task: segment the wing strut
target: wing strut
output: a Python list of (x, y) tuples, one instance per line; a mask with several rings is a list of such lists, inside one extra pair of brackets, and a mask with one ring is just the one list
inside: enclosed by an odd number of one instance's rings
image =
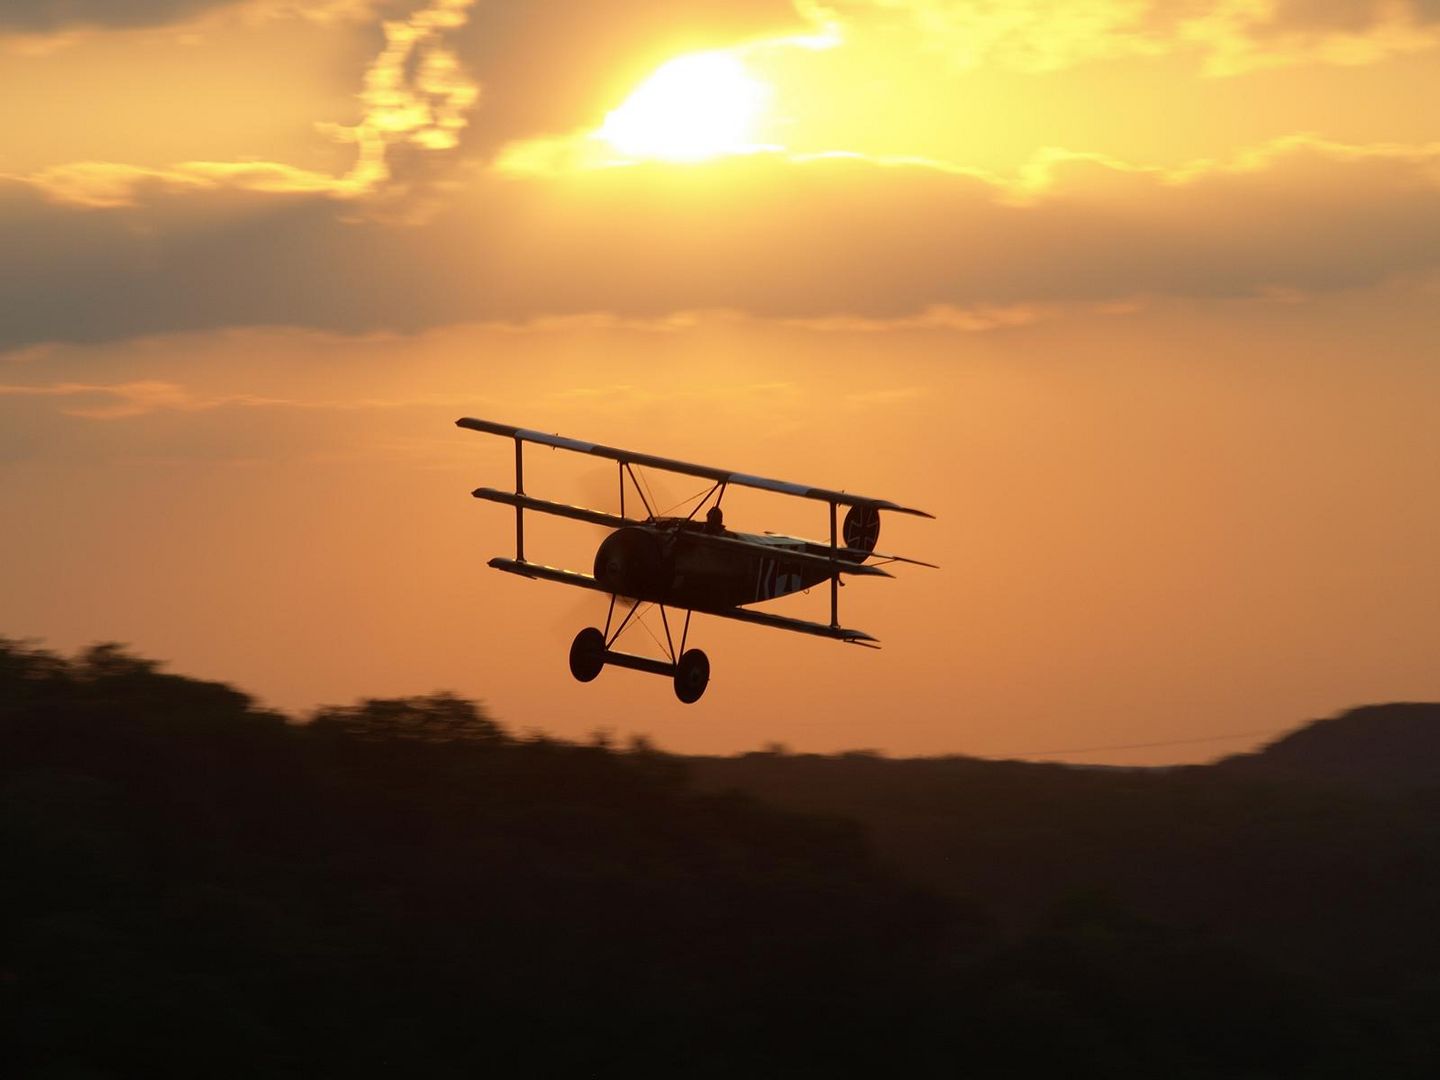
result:
[(517, 499), (515, 504), (516, 520), (516, 543), (517, 549), (516, 560), (521, 563), (525, 563), (524, 548), (523, 509), (522, 500), (524, 496), (523, 483), (523, 439), (516, 435), (515, 440), (515, 492)]
[[(656, 515), (655, 510), (640, 483), (630, 463), (626, 461), (621, 463), (622, 474), (621, 478), (622, 500), (624, 485), (624, 474), (628, 474), (642, 503), (647, 511), (647, 520), (653, 519)], [(623, 513), (623, 501), (622, 503), (622, 515)]]
[[(830, 548), (830, 559), (832, 564), (836, 563), (837, 539), (837, 527), (836, 523), (837, 503), (832, 499), (829, 503)], [(830, 624), (832, 628), (838, 628), (840, 624), (838, 618), (838, 602), (839, 572), (831, 574), (831, 619)]]

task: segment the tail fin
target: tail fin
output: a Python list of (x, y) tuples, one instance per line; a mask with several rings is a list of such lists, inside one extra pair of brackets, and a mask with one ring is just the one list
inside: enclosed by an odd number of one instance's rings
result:
[[(842, 535), (845, 547), (855, 552), (870, 552), (874, 550), (880, 534), (880, 512), (876, 507), (865, 505), (852, 505), (846, 513), (843, 523)], [(864, 556), (857, 554), (842, 556), (854, 562), (864, 562)]]

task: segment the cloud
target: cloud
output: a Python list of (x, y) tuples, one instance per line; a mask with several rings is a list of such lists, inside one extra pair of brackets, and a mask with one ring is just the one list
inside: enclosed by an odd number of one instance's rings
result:
[(323, 19), (336, 16), (357, 17), (370, 11), (376, 0), (7, 0), (0, 8), (0, 34), (51, 35), (80, 30), (129, 30), (162, 27), (185, 23), (212, 13), (236, 11), (255, 17), (275, 17), (288, 16)]
[(197, 184), (144, 183), (130, 190), (131, 205), (78, 207), (53, 203), (54, 189), (37, 182), (0, 182), (0, 225), (13, 240), (0, 254), (0, 348), (47, 340), (110, 340), (149, 333), (243, 325), (292, 325), (351, 332), (414, 329), (477, 320), (525, 320), (601, 311), (622, 319), (653, 319), (684, 311), (729, 309), (776, 319), (949, 319), (979, 325), (1048, 304), (1108, 304), (1149, 295), (1237, 296), (1347, 289), (1440, 267), (1440, 145), (1354, 147), (1294, 137), (1228, 160), (1160, 171), (1087, 155), (1048, 155), (1015, 183), (918, 164), (835, 156), (801, 160), (761, 154), (690, 166), (655, 163), (554, 177), (514, 177), (479, 171), (427, 222), (402, 226), (355, 218), (345, 203), (322, 194)]
[(130, 165), (122, 162), (82, 161), (53, 166), (24, 177), (0, 174), (0, 178), (28, 182), (54, 201), (92, 208), (110, 208), (135, 205), (145, 190), (191, 191), (225, 189), (274, 193), (313, 193), (352, 199), (368, 197), (371, 213), (410, 203), (410, 212), (423, 208), (423, 201), (413, 199), (420, 181), (434, 175), (436, 155), (445, 159), (439, 168), (448, 167), (458, 142), (481, 92), (478, 83), (465, 74), (447, 41), (466, 24), (475, 0), (432, 0), (382, 24), (384, 45), (366, 69), (358, 96), (361, 118), (353, 124), (316, 124), (325, 136), (356, 147), (353, 166), (337, 175), (265, 160), (182, 162), (161, 167)]
[(791, 318), (780, 320), (786, 325), (827, 333), (850, 334), (886, 333), (910, 330), (976, 333), (1027, 326), (1043, 321), (1079, 314), (1118, 315), (1133, 313), (1142, 306), (1138, 300), (1081, 305), (1016, 303), (1003, 305), (984, 304), (966, 308), (943, 304), (933, 305), (913, 314), (884, 318), (873, 318), (851, 315), (834, 315), (806, 318)]
[(162, 25), (179, 21), (209, 10), (235, 6), (242, 0), (68, 0), (59, 4), (53, 0), (8, 0), (0, 10), (0, 32), (46, 33), (81, 26), (127, 28)]
[(157, 380), (137, 380), (110, 384), (68, 382), (44, 384), (0, 384), (0, 398), (36, 398), (61, 400), (59, 412), (66, 416), (93, 420), (124, 419), (169, 411), (193, 413), (225, 408), (287, 409), (336, 411), (347, 411), (447, 406), (460, 407), (473, 399), (462, 395), (432, 393), (382, 397), (325, 397), (306, 399), (245, 393), (210, 393), (185, 387), (177, 382)]
[(355, 145), (358, 159), (343, 183), (358, 191), (372, 191), (391, 180), (395, 170), (391, 150), (409, 148), (430, 152), (455, 150), (481, 92), (478, 84), (466, 74), (446, 40), (467, 23), (475, 0), (434, 0), (403, 18), (383, 22), (385, 46), (366, 71), (359, 99), (365, 113), (355, 125), (326, 124), (320, 127), (334, 138)]
[(177, 193), (226, 189), (267, 193), (327, 193), (341, 195), (354, 193), (354, 185), (340, 178), (279, 163), (257, 162), (186, 162), (162, 169), (139, 167), (107, 162), (81, 162), (48, 168), (28, 177), (0, 177), (31, 185), (55, 203), (91, 208), (114, 208), (134, 205), (147, 190)]
[(1194, 10), (1182, 6), (1170, 31), (1178, 41), (1198, 47), (1203, 52), (1205, 73), (1217, 76), (1240, 75), (1257, 69), (1319, 63), (1351, 66), (1378, 62), (1395, 55), (1432, 49), (1440, 42), (1440, 10), (1429, 0), (1274, 0), (1270, 3), (1244, 3), (1231, 1)]
[(480, 73), (487, 87), (485, 105), (465, 137), (467, 153), (488, 158), (498, 146), (517, 138), (592, 128), (644, 78), (665, 61), (682, 54), (813, 31), (816, 18), (809, 4), (783, 0), (688, 0), (678, 3), (656, 3), (652, 0), (528, 0), (523, 4), (482, 4), (469, 25), (455, 36), (455, 53), (464, 70)]
[(1430, 0), (1067, 0), (836, 0), (828, 6), (851, 38), (900, 34), (912, 35), (922, 49), (941, 53), (962, 70), (986, 65), (1028, 72), (1048, 72), (1096, 61), (1180, 53), (1197, 53), (1207, 75), (1235, 75), (1260, 68), (1309, 63), (1360, 64), (1440, 45), (1440, 5)]
[(258, 404), (256, 399), (206, 397), (194, 395), (176, 383), (156, 381), (134, 381), (112, 384), (63, 383), (38, 385), (0, 385), (0, 398), (11, 397), (55, 398), (66, 400), (60, 411), (67, 416), (104, 420), (126, 418), (163, 410), (198, 411), (233, 403)]

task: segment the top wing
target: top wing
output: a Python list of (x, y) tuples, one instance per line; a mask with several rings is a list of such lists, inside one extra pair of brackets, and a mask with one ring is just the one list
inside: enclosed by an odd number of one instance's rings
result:
[(890, 501), (761, 477), (729, 470), (615, 448), (479, 419), (465, 417), (456, 421), (457, 426), (483, 432), (592, 455), (620, 462), (694, 476), (722, 483), (765, 490), (842, 505), (867, 507), (929, 518), (934, 517), (925, 511), (900, 505)]

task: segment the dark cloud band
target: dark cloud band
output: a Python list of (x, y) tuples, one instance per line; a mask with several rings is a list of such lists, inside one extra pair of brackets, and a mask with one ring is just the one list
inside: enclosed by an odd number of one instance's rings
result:
[(235, 5), (239, 0), (7, 0), (0, 8), (0, 32), (47, 33), (83, 26), (126, 28), (163, 25), (181, 20), (207, 10)]
[(548, 178), (483, 175), (423, 225), (357, 220), (357, 206), (324, 195), (142, 185), (130, 193), (134, 205), (84, 209), (49, 202), (30, 184), (0, 186), (0, 227), (14, 240), (0, 256), (0, 348), (47, 340), (105, 340), (157, 332), (278, 323), (342, 331), (409, 330), (478, 319), (515, 319), (598, 311), (636, 317), (724, 307), (769, 317), (897, 318), (940, 305), (1102, 301), (1145, 294), (1236, 296), (1281, 289), (1310, 292), (1352, 288), (1440, 266), (1440, 148), (1365, 150), (1294, 141), (1231, 165), (1182, 174), (1135, 171), (1085, 158), (1058, 163), (1039, 189), (1009, 188), (975, 176), (853, 159), (735, 158), (698, 167), (651, 165)]

